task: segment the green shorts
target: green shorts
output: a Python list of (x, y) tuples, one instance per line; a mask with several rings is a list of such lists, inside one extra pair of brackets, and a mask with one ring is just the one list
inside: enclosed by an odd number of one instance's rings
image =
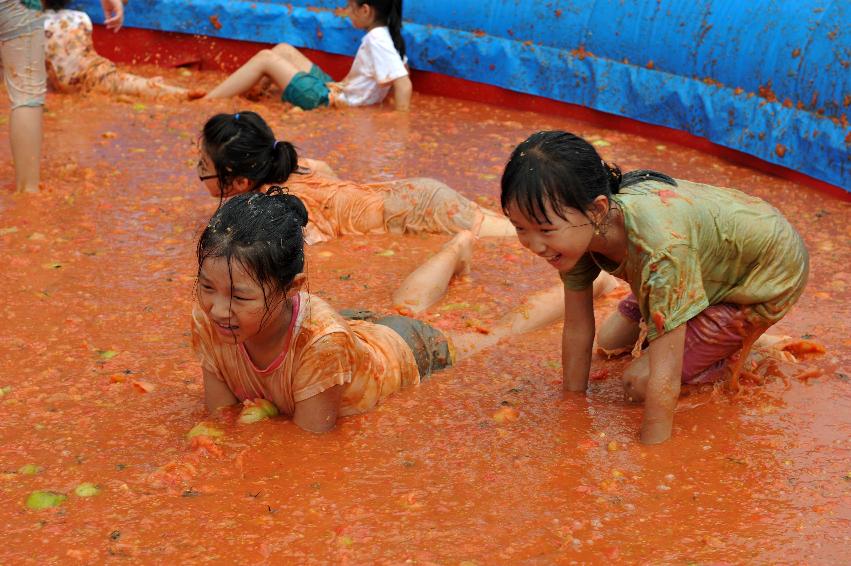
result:
[(282, 94), (281, 99), (305, 110), (311, 110), (323, 106), (329, 106), (329, 89), (326, 83), (333, 82), (332, 78), (314, 63), (309, 73), (301, 71), (294, 76)]
[(416, 319), (399, 315), (391, 315), (378, 318), (370, 311), (346, 309), (339, 311), (345, 319), (363, 320), (388, 327), (397, 333), (405, 342), (411, 350), (415, 358), (421, 379), (427, 379), (432, 373), (453, 366), (453, 354), (449, 340), (440, 330), (426, 323)]

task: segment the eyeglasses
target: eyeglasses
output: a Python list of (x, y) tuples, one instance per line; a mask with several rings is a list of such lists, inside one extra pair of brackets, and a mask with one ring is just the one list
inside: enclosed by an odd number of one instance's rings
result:
[(196, 172), (198, 173), (198, 177), (201, 182), (212, 179), (218, 179), (218, 174), (203, 175), (201, 171), (206, 171), (206, 166), (203, 161), (199, 160), (196, 165)]

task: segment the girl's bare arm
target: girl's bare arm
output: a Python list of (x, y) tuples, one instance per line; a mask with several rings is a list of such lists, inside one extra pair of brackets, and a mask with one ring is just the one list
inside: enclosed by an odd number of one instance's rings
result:
[(296, 403), (293, 418), (294, 423), (305, 430), (316, 433), (322, 433), (331, 430), (335, 425), (339, 409), (342, 391), (342, 386), (336, 385), (312, 397)]
[(406, 75), (393, 81), (393, 92), (396, 110), (406, 112), (410, 110), (410, 106), (412, 94), (412, 84), (409, 76)]
[(593, 306), (593, 287), (589, 286), (586, 290), (576, 291), (565, 289), (564, 293), (565, 303), (565, 310), (562, 345), (563, 387), (565, 391), (582, 392), (586, 391), (590, 370), (592, 349), (595, 332), (595, 324)]
[(205, 402), (208, 411), (212, 412), (219, 408), (229, 406), (238, 403), (238, 400), (225, 383), (205, 369), (203, 372), (204, 394)]

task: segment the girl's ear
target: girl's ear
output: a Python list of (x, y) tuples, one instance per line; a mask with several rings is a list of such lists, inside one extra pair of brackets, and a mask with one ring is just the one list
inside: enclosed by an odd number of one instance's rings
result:
[(356, 9), (360, 12), (361, 17), (367, 22), (370, 22), (370, 25), (375, 22), (376, 15), (375, 8), (371, 5), (367, 3), (363, 3), (365, 4), (358, 5)]
[(609, 213), (611, 203), (608, 197), (604, 195), (599, 195), (591, 202), (585, 214), (593, 221), (595, 225), (600, 225), (604, 223)]
[(226, 197), (231, 197), (236, 195), (245, 193), (251, 190), (252, 182), (248, 178), (244, 177), (237, 177), (232, 181), (231, 185), (224, 195)]

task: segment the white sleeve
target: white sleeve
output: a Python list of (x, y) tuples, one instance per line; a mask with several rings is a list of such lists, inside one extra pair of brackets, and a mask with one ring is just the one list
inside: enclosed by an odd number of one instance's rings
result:
[(368, 50), (368, 54), (371, 59), (373, 64), (374, 78), (379, 85), (386, 85), (397, 79), (409, 75), (398, 52), (392, 42), (376, 41), (371, 41), (364, 46)]

